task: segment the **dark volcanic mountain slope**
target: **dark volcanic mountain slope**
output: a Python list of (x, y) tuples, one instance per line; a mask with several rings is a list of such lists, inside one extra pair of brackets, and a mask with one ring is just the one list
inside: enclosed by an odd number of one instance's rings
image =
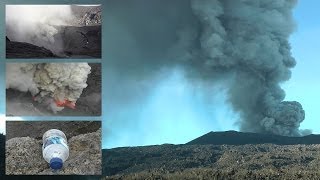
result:
[(56, 58), (59, 56), (54, 55), (51, 51), (43, 47), (38, 47), (38, 46), (27, 43), (21, 42), (15, 42), (7, 40), (6, 43), (6, 57), (9, 58)]
[(103, 150), (103, 159), (104, 165), (103, 174), (107, 175), (137, 173), (138, 172), (151, 169), (157, 169), (161, 172), (172, 172), (179, 171), (183, 169), (202, 166), (210, 166), (211, 163), (216, 162), (221, 155), (220, 147), (206, 146), (195, 146), (173, 145), (169, 145), (153, 146), (137, 147), (127, 148), (119, 148), (107, 150)]
[(258, 145), (243, 145), (239, 146), (225, 145), (218, 146), (212, 145), (169, 145), (129, 148), (121, 148), (109, 150), (104, 150), (103, 158), (104, 166), (104, 174), (108, 176), (107, 179), (142, 179), (149, 178), (154, 179), (158, 178), (171, 179), (210, 179), (214, 178), (221, 179), (256, 179), (260, 176), (260, 179), (284, 179), (308, 179), (320, 174), (319, 168), (320, 164), (320, 145), (287, 145), (283, 146), (268, 144), (262, 144)]
[[(186, 144), (182, 145), (165, 145), (138, 147), (128, 147), (103, 150), (103, 161), (104, 165), (103, 169), (104, 175), (107, 175), (106, 179), (207, 179), (311, 179), (320, 175), (319, 167), (320, 165), (320, 153), (319, 136), (314, 135), (298, 138), (296, 138), (300, 141), (294, 142), (295, 138), (278, 136), (268, 139), (266, 135), (250, 133), (239, 133), (231, 131), (229, 132), (209, 133)], [(238, 144), (236, 145), (220, 145), (212, 144), (213, 142), (223, 144), (224, 140), (228, 144)], [(296, 144), (294, 145), (275, 145), (277, 144)], [(260, 144), (258, 140), (261, 140)]]
[(210, 132), (206, 134), (187, 143), (188, 145), (199, 144), (197, 145), (203, 144), (223, 145), (221, 144), (233, 145), (256, 144), (262, 144), (269, 143), (281, 145), (285, 145), (306, 144), (320, 144), (320, 135), (310, 135), (302, 137), (290, 137), (268, 134), (248, 133), (233, 131), (228, 131), (224, 132)]
[(79, 27), (69, 26), (62, 26), (57, 29), (59, 29), (59, 33), (54, 36), (58, 41), (56, 41), (56, 46), (62, 48), (60, 53), (62, 53), (61, 56), (72, 57), (70, 58), (86, 57), (97, 58), (101, 58), (101, 25), (96, 25), (98, 26), (83, 26)]

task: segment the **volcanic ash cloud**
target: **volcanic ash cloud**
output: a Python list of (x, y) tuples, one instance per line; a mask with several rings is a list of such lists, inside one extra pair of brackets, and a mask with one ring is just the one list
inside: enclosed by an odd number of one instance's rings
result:
[(24, 92), (30, 92), (34, 96), (34, 100), (45, 105), (54, 112), (61, 111), (66, 106), (73, 108), (75, 107), (75, 103), (82, 93), (83, 89), (87, 87), (87, 82), (88, 74), (90, 74), (91, 67), (86, 63), (7, 63), (6, 68), (7, 68), (6, 75), (7, 79), (6, 84), (6, 89), (12, 88)]
[[(292, 15), (292, 10), (296, 4), (296, 0), (198, 0), (182, 1), (176, 0), (171, 2), (161, 1), (155, 5), (142, 0), (139, 7), (133, 3), (130, 9), (122, 8), (127, 6), (118, 1), (112, 1), (109, 12), (110, 28), (119, 28), (109, 32), (123, 32), (122, 36), (110, 42), (108, 49), (111, 58), (110, 69), (133, 81), (143, 76), (156, 79), (157, 69), (178, 67), (184, 70), (190, 83), (203, 81), (210, 85), (225, 83), (227, 90), (227, 100), (232, 106), (234, 111), (240, 114), (240, 130), (245, 131), (266, 133), (290, 136), (297, 136), (302, 135), (306, 132), (299, 129), (300, 123), (305, 119), (305, 113), (300, 103), (295, 101), (284, 101), (285, 93), (279, 85), (291, 78), (291, 69), (297, 64), (291, 53), (291, 48), (288, 40), (295, 27)], [(121, 81), (116, 81), (119, 91), (125, 89), (126, 84), (121, 85)], [(127, 54), (127, 59), (120, 63), (121, 58)], [(127, 93), (130, 94), (133, 88), (129, 87)], [(207, 93), (206, 96), (214, 96), (214, 94)], [(151, 84), (157, 82), (152, 80)]]
[(213, 70), (219, 69), (234, 74), (234, 79), (229, 88), (229, 100), (236, 111), (240, 112), (241, 118), (241, 130), (246, 131), (262, 132), (290, 136), (296, 136), (301, 135), (299, 129), (300, 123), (305, 119), (305, 113), (300, 103), (293, 101), (284, 101), (285, 93), (278, 84), (289, 79), (291, 75), (290, 68), (294, 67), (296, 63), (295, 59), (291, 55), (288, 39), (294, 28), (291, 11), (295, 4), (295, 0), (282, 0), (278, 1), (268, 0), (259, 1), (253, 0), (233, 1), (235, 0), (205, 0), (203, 1), (191, 0), (191, 6), (195, 15), (198, 19), (202, 30), (198, 35), (198, 40), (200, 44), (199, 53), (203, 57), (196, 63), (200, 66)]

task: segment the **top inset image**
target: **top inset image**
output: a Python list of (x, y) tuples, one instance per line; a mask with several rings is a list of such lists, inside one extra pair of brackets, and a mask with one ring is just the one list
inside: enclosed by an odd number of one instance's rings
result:
[(102, 16), (101, 5), (6, 5), (6, 58), (12, 59), (23, 58), (91, 58), (101, 58), (101, 32)]

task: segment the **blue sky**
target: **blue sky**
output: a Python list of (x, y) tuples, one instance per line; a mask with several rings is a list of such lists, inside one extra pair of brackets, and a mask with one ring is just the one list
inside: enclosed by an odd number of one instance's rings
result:
[[(190, 84), (184, 77), (183, 73), (178, 70), (170, 72), (173, 74), (167, 74), (168, 78), (163, 79), (154, 89), (150, 96), (141, 102), (141, 105), (135, 104), (131, 106), (127, 106), (121, 110), (121, 113), (117, 112), (115, 114), (106, 112), (106, 118), (103, 123), (106, 131), (103, 147), (107, 148), (127, 146), (148, 145), (168, 143), (175, 144), (185, 143), (191, 140), (211, 131), (220, 131), (238, 128), (233, 122), (237, 119), (237, 115), (233, 113), (230, 106), (225, 105), (226, 93), (221, 86), (204, 89), (196, 84)], [(204, 91), (208, 91), (216, 95), (209, 98)], [(140, 107), (142, 104), (143, 108)]]
[(319, 9), (320, 5), (320, 1), (316, 0), (300, 0), (294, 11), (294, 15), (297, 25), (297, 29), (291, 37), (290, 40), (292, 47), (292, 51), (293, 55), (296, 59), (297, 63), (296, 67), (292, 71), (292, 78), (283, 85), (287, 95), (285, 100), (295, 100), (301, 103), (306, 113), (305, 121), (301, 125), (301, 129), (312, 129), (314, 133), (320, 133), (320, 127), (318, 126), (320, 118), (319, 106), (320, 94), (320, 69), (319, 71), (320, 63), (320, 20), (319, 22), (320, 13)]
[[(233, 124), (237, 118), (224, 103), (223, 92), (219, 92), (221, 98), (213, 97), (212, 101), (216, 104), (207, 104), (199, 94), (195, 104), (190, 102), (189, 96), (193, 91), (179, 74), (173, 73), (172, 79), (162, 83), (156, 91), (152, 95), (148, 101), (145, 112), (141, 112), (141, 117), (142, 121), (137, 124), (131, 123), (126, 124), (120, 123), (109, 124), (108, 122), (103, 122), (105, 127), (112, 124), (111, 129), (124, 129), (123, 133), (113, 136), (111, 140), (105, 137), (103, 140), (103, 148), (109, 147), (140, 145), (168, 143), (184, 143), (212, 130), (217, 131), (228, 130), (233, 129), (237, 130), (237, 126)], [(320, 1), (316, 0), (300, 0), (294, 11), (294, 16), (297, 23), (297, 28), (290, 40), (292, 47), (292, 52), (297, 61), (297, 65), (292, 71), (292, 79), (282, 85), (287, 94), (286, 100), (295, 100), (301, 103), (306, 112), (306, 118), (300, 127), (303, 129), (312, 129), (314, 133), (320, 133), (320, 127), (316, 127), (318, 126), (319, 113), (317, 100), (320, 99), (320, 85), (319, 81), (320, 75), (320, 54), (318, 53), (320, 49), (320, 22), (318, 18), (320, 14), (317, 8), (320, 8)], [(0, 97), (0, 133), (4, 131), (4, 116), (1, 116), (4, 112), (4, 96)], [(1, 71), (0, 86), (4, 88), (4, 61), (0, 62)], [(203, 104), (212, 107), (212, 111), (203, 111), (201, 107)], [(175, 101), (167, 105), (171, 97), (176, 97)], [(181, 83), (172, 86), (177, 80)], [(181, 113), (176, 117), (177, 110)], [(219, 91), (219, 89), (213, 89), (213, 91)], [(156, 108), (161, 110), (154, 112)], [(220, 107), (218, 110), (214, 107)], [(106, 121), (109, 119), (102, 118)], [(229, 117), (226, 121), (225, 117)]]

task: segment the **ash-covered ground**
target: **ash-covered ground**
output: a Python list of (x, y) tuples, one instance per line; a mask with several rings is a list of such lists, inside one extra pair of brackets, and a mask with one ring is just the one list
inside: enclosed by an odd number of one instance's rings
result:
[(54, 113), (46, 107), (33, 100), (31, 93), (27, 92), (21, 92), (17, 90), (11, 89), (6, 89), (6, 112), (7, 116), (100, 116), (101, 114), (101, 63), (88, 63), (91, 68), (91, 72), (88, 76), (87, 82), (88, 86), (84, 89), (80, 97), (77, 101), (76, 105), (76, 109), (64, 108), (61, 112)]
[[(101, 121), (74, 121), (70, 122), (52, 121), (31, 122), (21, 121), (11, 121), (7, 123), (6, 150), (6, 174), (9, 175), (15, 174), (30, 175), (61, 175), (65, 174), (72, 175), (101, 175), (101, 130)], [(70, 151), (69, 157), (64, 164), (64, 168), (57, 172), (52, 172), (47, 162), (42, 158), (42, 136), (44, 132), (53, 128), (60, 129), (66, 134)]]
[[(48, 10), (47, 14), (43, 14), (42, 21), (36, 19), (41, 19), (34, 16), (32, 21), (28, 21), (28, 15), (26, 18), (17, 16), (18, 11), (24, 11), (22, 13), (35, 10), (35, 13), (45, 11), (34, 6), (30, 9), (26, 6), (23, 8), (16, 10), (15, 7), (9, 7), (6, 24), (7, 35), (6, 46), (6, 57), (9, 58), (101, 58), (101, 29), (102, 17), (101, 6), (83, 6), (71, 5), (70, 7), (59, 10), (59, 7), (51, 6), (42, 7)], [(53, 11), (49, 8), (55, 8)], [(68, 18), (63, 16), (71, 16)], [(25, 31), (21, 31), (21, 29), (25, 29)]]
[(299, 138), (279, 136), (269, 136), (264, 134), (229, 132), (221, 132), (219, 133), (209, 133), (186, 144), (176, 145), (168, 144), (152, 146), (132, 147), (128, 147), (109, 149), (103, 150), (103, 169), (104, 175), (107, 175), (105, 179), (314, 179), (320, 175), (319, 167), (320, 163), (320, 135), (311, 135)]

